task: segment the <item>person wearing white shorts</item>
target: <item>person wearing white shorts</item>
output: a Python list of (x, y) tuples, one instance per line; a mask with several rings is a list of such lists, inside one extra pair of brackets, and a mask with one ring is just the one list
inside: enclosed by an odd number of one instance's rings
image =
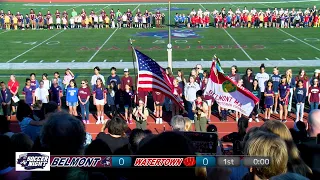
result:
[(104, 123), (104, 106), (106, 103), (107, 98), (106, 95), (106, 90), (104, 86), (101, 78), (99, 78), (96, 80), (96, 84), (93, 88), (93, 95), (94, 105), (96, 106), (97, 110), (97, 116), (98, 120), (97, 120), (96, 124)]

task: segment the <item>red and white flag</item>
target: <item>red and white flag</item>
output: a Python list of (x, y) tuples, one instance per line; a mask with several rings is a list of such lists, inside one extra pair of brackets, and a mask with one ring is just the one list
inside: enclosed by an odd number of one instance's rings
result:
[(233, 80), (226, 76), (217, 69), (216, 65), (216, 61), (213, 61), (208, 82), (204, 94), (206, 98), (211, 98), (215, 100), (220, 107), (224, 108), (234, 110), (243, 114), (249, 116), (253, 109), (255, 105), (259, 102), (259, 98), (255, 96), (248, 90), (242, 86), (238, 86)]

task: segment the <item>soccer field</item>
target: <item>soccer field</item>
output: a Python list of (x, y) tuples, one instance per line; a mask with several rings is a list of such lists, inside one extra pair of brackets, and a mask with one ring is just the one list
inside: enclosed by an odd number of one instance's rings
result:
[[(128, 67), (132, 69), (132, 53), (129, 41), (130, 37), (135, 47), (164, 65), (167, 60), (168, 27), (159, 29), (155, 28), (151, 29), (78, 29), (56, 30), (34, 30), (0, 31), (0, 65), (6, 69), (63, 69), (67, 67), (75, 69), (90, 69), (98, 64), (102, 68), (109, 68), (113, 66), (120, 68)], [(210, 67), (212, 55), (216, 54), (223, 61), (222, 65), (227, 67), (234, 64), (240, 67), (258, 67), (262, 61), (268, 66), (293, 67), (305, 67), (320, 66), (320, 28), (283, 29), (269, 28), (252, 29), (240, 28), (218, 29), (212, 27), (208, 28), (184, 29), (171, 28), (174, 68), (191, 68), (197, 63), (202, 63), (206, 68)], [(25, 15), (31, 9), (45, 13), (49, 9), (53, 14), (56, 9), (65, 10), (70, 14), (73, 7), (79, 12), (84, 8), (88, 13), (92, 10), (99, 12), (104, 8), (108, 14), (111, 9), (125, 11), (129, 8), (133, 11), (139, 9), (143, 12), (147, 9), (154, 12), (158, 9), (165, 14), (168, 24), (168, 3), (131, 3), (105, 4), (97, 3), (65, 4), (17, 3), (1, 3), (0, 9), (10, 10), (15, 14), (18, 10)], [(245, 5), (249, 9), (254, 8), (264, 11), (268, 8), (305, 9), (314, 5), (320, 7), (320, 1), (310, 1), (294, 2), (283, 1), (279, 2), (270, 2), (200, 3), (171, 3), (171, 24), (173, 24), (174, 13), (189, 14), (192, 8), (206, 10), (220, 9), (223, 7), (235, 9), (239, 6), (242, 10)]]

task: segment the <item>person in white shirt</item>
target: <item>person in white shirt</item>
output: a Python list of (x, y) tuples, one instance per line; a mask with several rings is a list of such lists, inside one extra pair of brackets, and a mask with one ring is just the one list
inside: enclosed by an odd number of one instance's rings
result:
[(52, 81), (48, 80), (48, 74), (46, 73), (45, 72), (42, 76), (42, 80), (44, 83), (44, 88), (48, 90), (49, 90), (51, 86), (51, 82)]
[(220, 12), (218, 10), (214, 9), (212, 13), (214, 15), (216, 15)]
[(233, 15), (234, 14), (231, 8), (230, 8), (228, 12), (228, 14)]
[(142, 17), (143, 28), (146, 28), (146, 22), (147, 24), (146, 20), (146, 16), (144, 14)]
[(96, 74), (92, 76), (91, 80), (92, 90), (93, 88), (96, 84), (97, 79), (100, 78), (102, 80), (103, 84), (105, 84), (105, 80), (103, 75), (100, 74), (100, 69), (97, 65), (94, 69), (94, 74)]
[(248, 8), (245, 6), (243, 11), (241, 11), (245, 14), (248, 14), (250, 12), (246, 9)]
[(284, 13), (284, 11), (282, 7), (279, 12), (279, 15), (283, 15)]
[(203, 12), (200, 8), (197, 13), (198, 16), (202, 18)]
[(236, 14), (241, 14), (241, 12), (239, 8), (238, 9), (237, 7)]
[(42, 81), (40, 81), (40, 87), (35, 90), (35, 100), (37, 101), (41, 101), (43, 105), (44, 104), (45, 104), (49, 102), (49, 93), (48, 88), (47, 90), (44, 86), (44, 82)]
[(190, 15), (194, 15), (192, 16), (196, 15), (196, 12), (193, 8), (190, 14)]
[(61, 18), (59, 17), (56, 18), (56, 23), (57, 29), (61, 29)]
[(259, 87), (261, 92), (260, 107), (264, 107), (264, 98), (265, 100), (264, 94), (266, 86), (266, 80), (267, 82), (270, 78), (269, 73), (268, 75), (265, 71), (265, 68), (264, 64), (261, 64), (260, 69), (260, 73), (257, 73), (255, 77), (258, 81)]
[(70, 28), (73, 29), (74, 28), (75, 20), (76, 16), (75, 18), (73, 17), (71, 17), (70, 20)]
[(208, 10), (208, 9), (205, 9), (207, 10), (203, 13), (205, 17), (211, 14), (210, 13)]
[(273, 13), (275, 13), (275, 15), (278, 15), (278, 11), (277, 8), (274, 8)]
[(94, 22), (94, 28), (97, 29), (98, 29), (98, 23), (99, 19), (97, 15), (95, 15), (93, 16)]
[(307, 8), (304, 13), (305, 15), (310, 14), (310, 12), (309, 8)]
[(127, 22), (128, 18), (125, 12), (122, 17), (123, 26), (124, 28), (127, 27)]
[(103, 28), (103, 23), (104, 21), (102, 15), (99, 15), (99, 28)]
[(256, 14), (256, 12), (257, 12), (255, 8), (252, 8), (251, 12), (252, 14)]
[(266, 12), (267, 15), (269, 15), (271, 11), (270, 12), (270, 8), (268, 8)]
[(194, 113), (192, 111), (192, 105), (194, 101), (195, 101), (197, 97), (196, 96), (196, 92), (201, 89), (200, 88), (199, 84), (196, 82), (195, 81), (195, 76), (190, 76), (189, 81), (185, 86), (184, 90), (185, 98), (187, 102), (186, 105), (187, 103), (188, 116), (192, 122), (193, 124), (194, 122)]

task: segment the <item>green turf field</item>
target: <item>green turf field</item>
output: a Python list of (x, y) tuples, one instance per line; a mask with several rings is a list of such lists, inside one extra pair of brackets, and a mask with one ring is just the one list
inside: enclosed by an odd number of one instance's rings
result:
[[(90, 69), (96, 65), (107, 67), (115, 66), (121, 68), (126, 67), (132, 68), (132, 53), (128, 40), (132, 38), (135, 46), (156, 60), (165, 62), (167, 58), (168, 28), (158, 29), (125, 29), (86, 29), (52, 30), (0, 31), (0, 61), (5, 69), (62, 69), (69, 67), (76, 69)], [(228, 62), (225, 66), (235, 64), (241, 67), (256, 67), (262, 62), (271, 65), (287, 67), (320, 66), (320, 28), (286, 29), (254, 29), (240, 28), (216, 29), (211, 27), (202, 29), (172, 29), (173, 60), (177, 66), (189, 68), (196, 63), (204, 63), (207, 69), (210, 65), (210, 61), (213, 54), (217, 54), (221, 60)], [(133, 3), (103, 4), (99, 3), (63, 4), (15, 3), (0, 3), (0, 9), (10, 10), (15, 14), (18, 10), (25, 15), (32, 7), (36, 12), (41, 11), (44, 15), (48, 9), (53, 13), (56, 9), (65, 10), (70, 14), (73, 7), (79, 12), (84, 8), (88, 13), (92, 9), (97, 12), (104, 8), (109, 14), (110, 9), (120, 9), (123, 13), (128, 8), (135, 12), (139, 8), (142, 12), (146, 9), (154, 12), (158, 8), (163, 9), (168, 23), (168, 4), (160, 3), (149, 4), (145, 3)], [(171, 4), (171, 22), (175, 13), (189, 14), (192, 9), (219, 9), (223, 7), (235, 9), (239, 6), (242, 10), (245, 5), (249, 10), (253, 7), (264, 11), (268, 8), (289, 8), (304, 9), (315, 5), (320, 6), (320, 1), (287, 2), (274, 0), (274, 3), (263, 1), (259, 2), (217, 3), (193, 3)]]

